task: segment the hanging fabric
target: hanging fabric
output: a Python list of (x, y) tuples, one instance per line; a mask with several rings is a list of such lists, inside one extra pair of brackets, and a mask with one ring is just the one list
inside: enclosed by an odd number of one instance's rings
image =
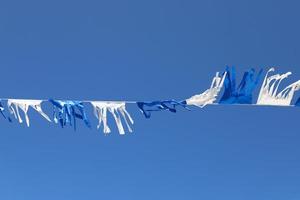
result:
[(222, 104), (252, 104), (252, 94), (258, 83), (262, 74), (263, 70), (261, 69), (255, 79), (255, 71), (253, 68), (246, 72), (245, 72), (241, 82), (237, 88), (236, 85), (236, 72), (234, 67), (229, 68), (228, 65), (226, 69), (227, 75), (224, 84), (225, 86), (225, 90), (223, 95), (219, 103)]
[[(221, 75), (218, 71), (211, 83), (210, 87), (202, 93), (193, 96), (183, 101), (167, 100), (160, 100), (151, 102), (121, 101), (123, 102), (97, 101), (85, 101), (62, 100), (56, 100), (50, 99), (49, 101), (53, 106), (53, 121), (60, 124), (62, 128), (67, 125), (73, 126), (76, 131), (77, 120), (82, 120), (86, 126), (91, 127), (84, 106), (84, 102), (92, 103), (94, 113), (98, 120), (98, 129), (103, 125), (103, 130), (106, 134), (112, 132), (108, 124), (109, 118), (114, 118), (118, 131), (122, 135), (127, 131), (132, 132), (132, 126), (134, 122), (126, 108), (127, 103), (135, 103), (146, 118), (150, 118), (153, 111), (169, 111), (173, 113), (177, 112), (178, 106), (188, 110), (191, 105), (203, 108), (207, 105), (214, 104), (219, 96), (224, 85), (224, 92), (220, 99), (219, 104), (240, 104), (261, 105), (296, 106), (300, 107), (300, 98), (294, 103), (295, 94), (300, 88), (300, 80), (293, 83), (284, 88), (280, 84), (293, 73), (289, 72), (282, 74), (270, 74), (276, 70), (273, 68), (269, 69), (265, 76), (257, 99), (256, 104), (252, 104), (253, 97), (253, 93), (257, 86), (262, 75), (263, 69), (257, 73), (253, 68), (245, 72), (239, 84), (237, 84), (235, 67), (227, 67), (225, 72)], [(46, 119), (51, 122), (50, 118), (43, 111), (41, 105), (44, 100), (16, 99), (1, 98), (0, 101), (0, 114), (11, 122), (12, 114), (22, 124), (24, 120), (29, 128), (30, 122), (28, 111), (31, 107)], [(6, 114), (7, 106), (11, 116)], [(3, 106), (3, 100), (7, 101), (7, 105)]]
[(202, 93), (197, 95), (195, 95), (190, 98), (186, 100), (187, 105), (192, 105), (197, 106), (202, 108), (209, 104), (213, 104), (216, 100), (223, 86), (227, 73), (228, 72), (223, 73), (223, 76), (221, 77), (219, 76), (219, 72), (217, 72), (215, 77), (213, 79), (210, 89), (209, 89)]
[(257, 104), (262, 105), (277, 105), (286, 106), (291, 105), (294, 95), (297, 90), (300, 90), (300, 80), (291, 84), (285, 88), (280, 92), (278, 92), (278, 90), (282, 81), (287, 78), (293, 73), (289, 72), (288, 72), (284, 74), (277, 74), (270, 76), (269, 77), (269, 73), (273, 72), (276, 70), (273, 68), (269, 69), (269, 70), (266, 75), (260, 91), (258, 99)]
[(94, 108), (94, 113), (98, 120), (97, 130), (98, 129), (100, 128), (102, 123), (103, 123), (103, 132), (106, 134), (111, 132), (111, 130), (108, 125), (107, 120), (107, 111), (109, 111), (112, 115), (117, 125), (118, 130), (121, 135), (125, 134), (125, 132), (123, 127), (121, 117), (124, 120), (129, 131), (129, 132), (133, 132), (130, 126), (130, 123), (132, 126), (134, 122), (129, 113), (127, 112), (125, 102), (110, 102), (96, 101), (92, 101), (91, 103)]
[(146, 118), (150, 118), (151, 116), (151, 112), (154, 111), (158, 111), (167, 110), (171, 112), (176, 113), (177, 110), (176, 109), (177, 106), (180, 106), (188, 110), (189, 110), (187, 107), (187, 103), (186, 101), (180, 102), (173, 100), (164, 100), (166, 101), (162, 101), (144, 102), (137, 102), (137, 105)]
[(54, 111), (54, 122), (56, 123), (60, 123), (60, 124), (62, 128), (67, 125), (74, 126), (74, 130), (76, 130), (76, 119), (78, 119), (83, 120), (85, 124), (87, 127), (91, 127), (91, 126), (86, 114), (83, 103), (81, 101), (61, 100), (56, 100), (50, 99), (49, 102), (53, 103)]
[(47, 120), (50, 122), (51, 122), (50, 118), (44, 113), (41, 107), (42, 100), (34, 100), (16, 99), (8, 99), (7, 103), (10, 113), (13, 114), (16, 119), (18, 119), (19, 123), (23, 123), (23, 121), (20, 115), (19, 109), (21, 109), (23, 112), (25, 116), (25, 120), (28, 127), (30, 126), (30, 122), (28, 114), (29, 107), (31, 107), (35, 110)]

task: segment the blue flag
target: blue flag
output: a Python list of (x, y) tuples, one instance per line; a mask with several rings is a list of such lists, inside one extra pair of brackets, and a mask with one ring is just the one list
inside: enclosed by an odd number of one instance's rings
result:
[(50, 99), (49, 102), (53, 103), (54, 109), (54, 120), (56, 123), (60, 122), (61, 127), (63, 127), (69, 124), (71, 127), (73, 124), (75, 131), (76, 129), (76, 119), (80, 119), (83, 120), (87, 127), (91, 127), (90, 123), (88, 119), (82, 102), (78, 101), (66, 101), (56, 100)]
[(236, 87), (236, 72), (234, 67), (229, 68), (227, 65), (226, 69), (227, 75), (224, 83), (225, 87), (225, 90), (223, 95), (219, 103), (222, 104), (252, 104), (252, 96), (253, 92), (257, 85), (261, 77), (263, 70), (261, 69), (256, 77), (255, 76), (255, 71), (253, 68), (246, 72), (245, 72), (242, 80), (238, 87)]
[(0, 112), (2, 116), (10, 122), (12, 122), (11, 118), (9, 116), (7, 117), (6, 118), (4, 106), (3, 105), (1, 101), (0, 102)]
[(295, 106), (299, 106), (300, 108), (300, 97), (299, 97), (295, 104)]
[(185, 101), (181, 102), (180, 102), (173, 100), (164, 100), (166, 101), (162, 101), (144, 102), (137, 102), (137, 105), (146, 118), (150, 118), (151, 116), (151, 112), (154, 111), (158, 111), (167, 110), (174, 113), (177, 111), (175, 107), (180, 106), (186, 109), (188, 109), (188, 108)]

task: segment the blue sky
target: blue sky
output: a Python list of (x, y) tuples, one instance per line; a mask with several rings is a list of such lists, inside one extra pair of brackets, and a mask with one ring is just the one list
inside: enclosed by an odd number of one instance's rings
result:
[[(128, 1), (115, 0), (107, 1), (66, 1), (11, 0), (0, 2), (0, 41), (1, 97), (124, 100), (183, 99), (206, 89), (216, 71), (223, 71), (226, 65), (237, 66), (239, 76), (250, 67), (266, 69), (270, 66), (277, 66), (279, 72), (294, 71), (293, 75), (287, 84), (300, 78), (299, 2), (274, 0), (228, 1), (215, 0), (181, 1), (176, 0)], [(10, 124), (1, 119), (0, 133), (0, 199), (18, 200), (23, 199), (108, 199), (213, 199), (245, 200), (250, 199), (294, 200), (300, 198), (300, 140), (298, 122), (300, 110), (292, 108), (215, 106), (189, 111), (181, 110), (176, 114), (166, 112), (156, 113), (147, 121), (136, 107), (132, 105), (127, 108), (135, 120), (134, 133), (123, 136), (119, 136), (112, 122), (113, 133), (105, 137), (101, 131), (95, 130), (96, 122), (88, 105), (94, 128), (90, 131), (81, 123), (76, 133), (71, 127), (63, 129), (42, 119), (37, 113), (30, 111), (32, 126), (28, 128), (17, 123)], [(50, 115), (52, 106), (44, 104), (45, 109)]]

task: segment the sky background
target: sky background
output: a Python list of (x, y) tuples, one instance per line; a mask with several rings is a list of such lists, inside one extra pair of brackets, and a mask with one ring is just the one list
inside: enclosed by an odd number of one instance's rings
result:
[[(181, 0), (125, 0), (95, 1), (61, 0), (44, 1), (32, 0), (0, 1), (0, 51), (1, 97), (20, 98), (41, 98), (119, 100), (133, 100), (184, 99), (207, 89), (216, 71), (222, 72), (227, 64), (237, 66), (239, 80), (244, 71), (250, 67), (267, 69), (276, 65), (279, 72), (293, 71), (293, 76), (283, 84), (288, 84), (300, 77), (300, 53), (299, 1), (263, 0)], [(113, 131), (109, 136), (104, 136), (102, 130), (96, 131), (96, 121), (91, 112), (91, 106), (86, 106), (93, 124), (92, 131), (80, 124), (76, 132), (71, 128), (62, 128), (46, 121), (33, 111), (29, 111), (32, 127), (26, 128), (25, 124), (9, 123), (0, 118), (0, 199), (15, 200), (33, 200), (126, 199), (130, 200), (177, 199), (284, 200), (300, 200), (300, 144), (299, 123), (300, 109), (292, 108), (222, 106), (209, 106), (204, 109), (195, 108), (190, 112), (182, 109), (176, 114), (166, 112), (154, 113), (151, 120), (146, 120), (134, 105), (127, 106), (135, 121), (134, 134), (119, 135), (111, 118), (109, 123)], [(44, 103), (45, 110), (51, 117), (52, 109), (50, 104)]]

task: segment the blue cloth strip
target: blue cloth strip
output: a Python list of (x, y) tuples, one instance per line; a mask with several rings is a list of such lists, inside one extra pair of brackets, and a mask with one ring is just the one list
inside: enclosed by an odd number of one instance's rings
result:
[(4, 108), (1, 102), (0, 103), (0, 111), (3, 117), (6, 119), (6, 117), (4, 113), (3, 114)]
[(225, 90), (223, 95), (219, 102), (221, 104), (252, 104), (253, 94), (253, 92), (257, 86), (262, 75), (263, 70), (261, 69), (255, 79), (255, 71), (253, 68), (246, 72), (245, 72), (241, 82), (237, 88), (236, 85), (236, 71), (234, 67), (228, 67), (227, 65), (226, 69), (227, 75), (224, 83), (225, 87)]
[(5, 119), (6, 119), (10, 122), (12, 122), (11, 118), (9, 116), (7, 117), (6, 118), (4, 106), (3, 105), (1, 101), (0, 102), (0, 112)]
[(300, 97), (299, 97), (295, 104), (295, 106), (296, 106), (300, 107)]
[(164, 101), (143, 102), (137, 102), (137, 105), (146, 118), (150, 118), (151, 116), (151, 112), (156, 111), (168, 110), (169, 111), (175, 113), (177, 112), (176, 107), (179, 106), (180, 106), (188, 110), (189, 110), (187, 106), (185, 101), (177, 102), (179, 101), (171, 100), (166, 100)]
[(66, 101), (56, 100), (50, 99), (49, 102), (53, 103), (54, 109), (54, 120), (59, 122), (62, 128), (67, 125), (74, 126), (74, 130), (76, 130), (76, 119), (78, 119), (83, 120), (86, 126), (90, 128), (91, 128), (91, 126), (86, 114), (83, 103), (79, 101)]

